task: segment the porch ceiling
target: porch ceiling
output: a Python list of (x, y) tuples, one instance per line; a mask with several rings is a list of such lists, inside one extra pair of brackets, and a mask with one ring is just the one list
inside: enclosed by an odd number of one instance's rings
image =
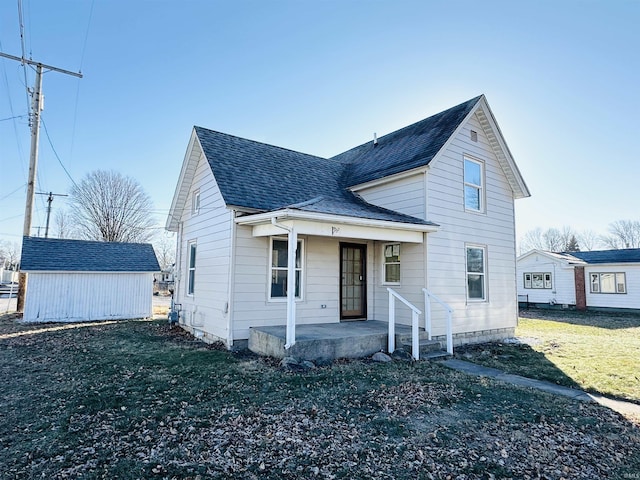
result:
[(235, 219), (237, 224), (251, 226), (254, 237), (281, 235), (287, 230), (295, 229), (296, 233), (300, 235), (306, 235), (388, 241), (395, 241), (413, 243), (423, 243), (424, 233), (435, 232), (439, 228), (435, 225), (413, 224), (325, 214), (284, 209), (277, 211), (239, 217)]

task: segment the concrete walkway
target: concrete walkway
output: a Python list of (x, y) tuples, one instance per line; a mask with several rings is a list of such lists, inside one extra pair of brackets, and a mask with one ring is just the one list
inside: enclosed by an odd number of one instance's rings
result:
[(441, 362), (446, 367), (472, 375), (492, 378), (515, 385), (532, 388), (556, 395), (565, 396), (577, 401), (596, 402), (613, 410), (624, 415), (631, 415), (640, 418), (640, 405), (634, 403), (612, 399), (596, 394), (592, 394), (579, 390), (557, 385), (549, 382), (527, 378), (517, 375), (509, 374), (494, 368), (487, 367), (461, 360), (455, 359), (449, 359)]

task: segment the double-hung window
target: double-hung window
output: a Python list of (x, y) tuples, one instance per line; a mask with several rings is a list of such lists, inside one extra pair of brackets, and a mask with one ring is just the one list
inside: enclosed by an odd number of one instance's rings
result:
[(481, 246), (466, 246), (466, 268), (467, 290), (467, 299), (471, 301), (484, 301), (487, 299), (486, 286), (486, 248)]
[(465, 209), (470, 211), (481, 212), (484, 210), (483, 176), (483, 164), (480, 162), (465, 156), (464, 159), (464, 195)]
[(590, 273), (590, 287), (591, 293), (623, 294), (627, 293), (626, 290), (626, 278), (625, 273)]
[[(271, 238), (271, 258), (270, 267), (271, 271), (270, 280), (270, 299), (286, 298), (288, 291), (288, 239)], [(300, 300), (302, 289), (303, 268), (302, 257), (303, 241), (298, 239), (295, 260), (295, 297)]]
[(393, 244), (387, 244), (383, 246), (383, 276), (385, 284), (400, 284), (400, 243), (395, 243)]
[(187, 295), (193, 295), (194, 293), (195, 282), (196, 260), (196, 255), (197, 245), (195, 241), (188, 243), (188, 268), (187, 291)]

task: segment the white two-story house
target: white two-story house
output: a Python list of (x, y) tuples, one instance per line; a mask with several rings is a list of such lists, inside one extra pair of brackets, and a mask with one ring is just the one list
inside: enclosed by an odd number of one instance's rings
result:
[[(167, 222), (167, 229), (178, 233), (175, 302), (181, 306), (180, 324), (204, 340), (223, 341), (229, 348), (248, 339), (251, 327), (287, 325), (288, 343), (295, 342), (295, 325), (374, 320), (389, 321), (389, 288), (424, 312), (426, 289), (451, 307), (454, 343), (461, 344), (511, 336), (517, 321), (516, 267), (514, 200), (530, 195), (484, 96), (480, 96), (331, 158), (322, 158), (202, 128), (193, 128)], [(433, 335), (445, 335), (445, 309), (433, 309)], [(411, 310), (401, 309), (395, 320), (407, 324), (411, 322)]]

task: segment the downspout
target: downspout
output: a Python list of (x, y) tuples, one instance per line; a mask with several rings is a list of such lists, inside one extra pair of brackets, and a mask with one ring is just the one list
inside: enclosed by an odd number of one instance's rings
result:
[(231, 349), (234, 341), (233, 328), (233, 315), (234, 311), (233, 307), (235, 284), (235, 271), (236, 243), (237, 226), (235, 221), (236, 213), (236, 209), (231, 209), (231, 233), (230, 242), (229, 261), (228, 284), (228, 298), (225, 312), (227, 315), (227, 348)]
[(287, 273), (287, 314), (286, 337), (285, 349), (291, 348), (295, 343), (295, 319), (296, 315), (295, 292), (295, 262), (297, 246), (297, 233), (293, 227), (290, 228), (278, 223), (275, 217), (271, 217), (271, 222), (273, 226), (286, 230), (288, 233), (288, 250)]
[[(181, 220), (178, 224), (178, 232), (176, 246), (176, 259), (174, 271), (174, 303), (181, 303), (181, 296), (180, 292), (182, 269), (182, 259), (183, 227), (183, 223)], [(180, 322), (180, 318), (178, 315), (178, 325)]]

